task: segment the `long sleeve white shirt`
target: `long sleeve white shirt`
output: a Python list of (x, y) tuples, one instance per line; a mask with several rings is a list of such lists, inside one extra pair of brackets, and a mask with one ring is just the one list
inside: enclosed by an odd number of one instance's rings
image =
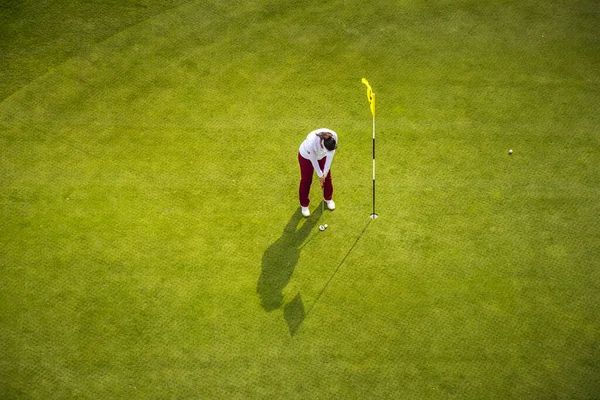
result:
[[(335, 152), (335, 150), (330, 151), (326, 149), (321, 138), (316, 133), (327, 132), (332, 134), (337, 144), (338, 140), (338, 135), (333, 131), (326, 128), (322, 128), (313, 131), (308, 134), (306, 139), (301, 143), (299, 151), (301, 156), (311, 161), (315, 171), (320, 178), (326, 176), (329, 172)], [(317, 161), (325, 157), (327, 157), (325, 165), (322, 171)]]

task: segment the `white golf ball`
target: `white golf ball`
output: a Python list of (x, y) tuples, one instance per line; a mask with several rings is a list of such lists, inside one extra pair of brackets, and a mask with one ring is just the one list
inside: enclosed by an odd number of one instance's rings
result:
[(326, 224), (324, 224), (324, 228), (328, 228), (328, 225)]
[(513, 151), (511, 148), (508, 153), (509, 153), (509, 155), (513, 153)]
[(325, 229), (325, 228), (322, 224), (320, 227), (319, 225), (319, 230), (322, 231), (326, 230)]

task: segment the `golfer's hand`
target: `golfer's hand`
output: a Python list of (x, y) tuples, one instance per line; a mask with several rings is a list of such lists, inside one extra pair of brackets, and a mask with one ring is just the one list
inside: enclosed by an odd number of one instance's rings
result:
[(324, 177), (320, 177), (320, 182), (322, 188), (324, 185), (324, 181), (325, 183), (326, 176), (322, 176)]

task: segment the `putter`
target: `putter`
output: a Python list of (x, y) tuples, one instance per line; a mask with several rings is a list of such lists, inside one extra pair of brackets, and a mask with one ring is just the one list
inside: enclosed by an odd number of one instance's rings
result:
[(324, 186), (323, 189), (323, 195), (322, 206), (321, 221), (321, 225), (319, 226), (319, 230), (322, 231), (326, 230), (328, 226), (327, 224), (323, 224), (324, 218), (324, 214), (325, 214), (324, 210), (325, 206), (324, 192)]

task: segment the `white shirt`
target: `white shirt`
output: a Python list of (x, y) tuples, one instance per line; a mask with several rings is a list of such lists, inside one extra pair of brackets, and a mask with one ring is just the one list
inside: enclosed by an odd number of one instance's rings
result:
[[(316, 133), (326, 132), (331, 133), (334, 139), (338, 142), (337, 134), (331, 130), (326, 128), (322, 128), (310, 132), (300, 146), (299, 151), (303, 158), (310, 160), (319, 178), (326, 176), (329, 172), (333, 158), (335, 153), (335, 149), (330, 151), (326, 149), (321, 138)], [(322, 171), (317, 161), (327, 156), (327, 159), (323, 170)]]

